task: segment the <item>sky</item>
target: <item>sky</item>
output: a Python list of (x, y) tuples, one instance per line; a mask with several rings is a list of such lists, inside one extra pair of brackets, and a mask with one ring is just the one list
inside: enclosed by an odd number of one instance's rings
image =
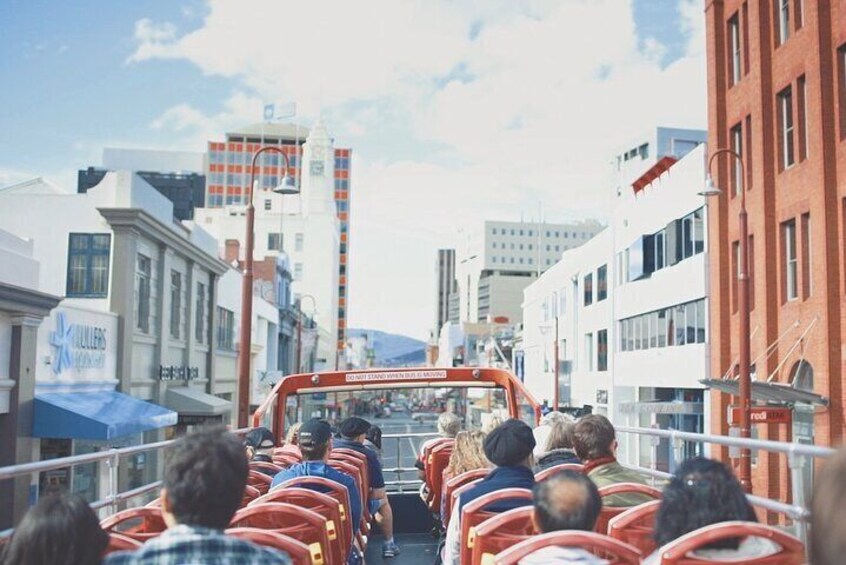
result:
[(706, 83), (703, 0), (375, 0), (369, 1), (205, 0), (76, 1), (0, 0), (0, 77), (0, 186), (41, 175), (74, 191), (78, 169), (101, 164), (104, 146), (204, 151), (208, 140), (222, 139), (226, 130), (260, 121), (264, 102), (297, 102), (297, 121), (308, 127), (320, 115), (339, 146), (353, 148), (348, 316), (349, 326), (377, 329), (425, 339), (432, 328), (435, 310), (435, 267), (437, 248), (456, 246), (461, 232), (488, 220), (535, 220), (540, 213), (549, 222), (595, 218), (603, 221), (610, 198), (609, 161), (629, 141), (657, 125), (706, 128)]

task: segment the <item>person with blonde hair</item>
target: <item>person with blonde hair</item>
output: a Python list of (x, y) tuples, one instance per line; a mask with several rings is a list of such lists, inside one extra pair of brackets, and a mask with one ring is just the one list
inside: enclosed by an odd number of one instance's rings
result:
[(274, 451), (277, 453), (294, 455), (298, 459), (302, 460), (302, 454), (298, 443), (298, 434), (302, 424), (300, 421), (292, 425), (287, 431), (284, 445)]
[[(454, 447), (448, 465), (443, 474), (443, 484), (452, 478), (467, 472), (479, 469), (490, 469), (492, 465), (485, 455), (483, 446), (486, 434), (480, 430), (459, 432), (455, 439)], [(441, 516), (445, 515), (445, 505), (450, 502), (442, 498), (441, 503)]]

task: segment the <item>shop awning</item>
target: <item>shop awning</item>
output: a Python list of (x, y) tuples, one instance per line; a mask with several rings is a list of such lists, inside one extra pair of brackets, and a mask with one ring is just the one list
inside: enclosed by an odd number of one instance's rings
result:
[(169, 408), (177, 412), (181, 416), (204, 416), (213, 417), (222, 415), (231, 412), (232, 408), (231, 402), (209, 394), (199, 390), (186, 387), (178, 387), (174, 388), (168, 388), (165, 397), (165, 405)]
[[(753, 400), (788, 403), (792, 404), (799, 402), (824, 406), (829, 405), (829, 400), (825, 397), (814, 392), (796, 388), (787, 384), (752, 380), (751, 385), (751, 396)], [(722, 392), (734, 395), (739, 395), (739, 381), (734, 379), (712, 379), (699, 380), (704, 385)]]
[(106, 440), (137, 434), (150, 430), (175, 425), (177, 421), (177, 413), (160, 406), (114, 391), (102, 391), (98, 392), (45, 393), (34, 396), (33, 436), (43, 438)]

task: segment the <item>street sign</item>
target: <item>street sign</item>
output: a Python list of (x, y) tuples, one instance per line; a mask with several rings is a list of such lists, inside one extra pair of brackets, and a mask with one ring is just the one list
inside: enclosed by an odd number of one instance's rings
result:
[[(790, 424), (792, 421), (792, 410), (788, 407), (758, 406), (752, 406), (750, 412), (750, 424)], [(740, 406), (729, 406), (729, 425), (739, 425), (741, 418)]]

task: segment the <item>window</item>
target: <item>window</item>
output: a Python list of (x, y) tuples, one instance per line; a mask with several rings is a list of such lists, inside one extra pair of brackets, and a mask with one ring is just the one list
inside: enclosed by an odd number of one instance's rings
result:
[(136, 306), (135, 310), (136, 316), (136, 328), (144, 333), (150, 333), (151, 293), (151, 277), (152, 273), (151, 258), (139, 253), (136, 260)]
[(802, 239), (802, 284), (803, 300), (808, 299), (812, 293), (812, 254), (810, 233), (811, 227), (810, 213), (804, 213), (801, 217)]
[(294, 280), (297, 281), (301, 281), (303, 276), (303, 264), (301, 263), (295, 263), (294, 266)]
[(798, 298), (797, 280), (798, 272), (796, 242), (796, 232), (795, 219), (782, 223), (782, 234), (783, 240), (782, 247), (784, 259), (784, 289), (786, 300), (793, 300)]
[(694, 251), (693, 232), (693, 215), (691, 214), (683, 218), (682, 223), (683, 251), (683, 258), (688, 258), (692, 256)]
[(607, 357), (608, 351), (607, 334), (607, 330), (601, 330), (597, 332), (597, 371), (607, 371)]
[(695, 302), (696, 316), (696, 343), (706, 343), (706, 323), (705, 300), (700, 300)]
[[(743, 172), (741, 159), (732, 158), (733, 167), (732, 184), (732, 195), (737, 196), (743, 189)], [(731, 136), (731, 149), (743, 158), (743, 139), (742, 124), (739, 123), (731, 129), (730, 138)]]
[(799, 162), (806, 160), (808, 145), (806, 94), (806, 80), (805, 75), (801, 75), (797, 82), (797, 95), (798, 155)]
[(275, 251), (282, 250), (282, 233), (269, 233), (268, 236), (268, 245), (267, 243), (268, 250)]
[(67, 278), (66, 291), (68, 297), (82, 297), (89, 298), (106, 297), (108, 292), (110, 247), (111, 236), (107, 234), (87, 234), (71, 233), (69, 237)]
[(737, 313), (739, 308), (739, 277), (738, 277), (740, 261), (740, 257), (739, 242), (735, 240), (732, 244), (731, 267), (732, 274), (731, 285), (731, 308), (733, 313)]
[(170, 327), (170, 336), (175, 339), (180, 339), (181, 334), (182, 282), (182, 275), (179, 271), (171, 270), (171, 276)]
[(597, 301), (601, 301), (607, 299), (607, 265), (603, 265), (597, 269)]
[(693, 301), (685, 305), (686, 323), (686, 343), (691, 344), (696, 343), (697, 326), (696, 317), (696, 305)]
[(778, 108), (779, 114), (778, 119), (780, 134), (780, 153), (782, 169), (786, 169), (792, 166), (795, 162), (794, 153), (793, 124), (792, 103), (792, 92), (791, 87), (788, 87), (778, 94)]
[(303, 251), (304, 245), (304, 234), (302, 233), (296, 233), (295, 236), (295, 251), (299, 252)]
[(234, 351), (234, 312), (218, 306), (217, 309), (217, 349), (227, 351)]
[(205, 329), (206, 288), (204, 284), (197, 282), (197, 288), (195, 306), (195, 341), (199, 344), (204, 343)]
[(648, 144), (649, 143), (641, 145), (638, 149), (638, 153), (641, 159), (643, 160), (648, 159), (649, 155), (649, 148)]
[(497, 261), (497, 260), (496, 256), (493, 256), (492, 259), (492, 263), (496, 263)]
[(522, 236), (524, 235), (524, 230), (522, 229), (519, 230), (519, 235)]
[(594, 367), (595, 357), (594, 359), (593, 336), (592, 332), (585, 334), (585, 358), (587, 361), (588, 367), (588, 371), (593, 371)]
[(729, 85), (732, 86), (738, 83), (742, 77), (741, 68), (742, 63), (741, 60), (742, 55), (741, 48), (741, 35), (739, 18), (739, 14), (735, 13), (728, 21), (728, 33), (730, 64), (729, 68), (730, 78)]
[(753, 157), (752, 146), (753, 142), (752, 133), (752, 120), (751, 115), (747, 115), (745, 119), (745, 135), (746, 139), (745, 150), (746, 152), (744, 165), (746, 171), (745, 186), (746, 190), (751, 190), (753, 185), (753, 177), (752, 173), (753, 169)]
[(693, 212), (693, 245), (694, 253), (697, 254), (704, 252), (705, 233), (704, 208), (701, 208)]
[(686, 309), (684, 305), (679, 305), (674, 308), (675, 341), (675, 345), (685, 345), (686, 341)]
[(587, 306), (593, 304), (593, 277), (592, 273), (585, 276), (583, 281), (584, 291), (584, 305)]
[(663, 229), (655, 234), (653, 238), (654, 252), (654, 267), (655, 271), (665, 268), (665, 233)]
[(264, 210), (266, 211), (270, 211), (272, 208), (272, 201), (269, 199), (265, 199), (264, 202)]
[(778, 30), (779, 45), (783, 44), (789, 38), (790, 32), (790, 0), (777, 0), (776, 5), (778, 12), (777, 14)]
[(657, 347), (665, 347), (668, 345), (667, 340), (667, 310), (662, 309), (656, 313), (657, 323), (656, 331), (657, 335)]

